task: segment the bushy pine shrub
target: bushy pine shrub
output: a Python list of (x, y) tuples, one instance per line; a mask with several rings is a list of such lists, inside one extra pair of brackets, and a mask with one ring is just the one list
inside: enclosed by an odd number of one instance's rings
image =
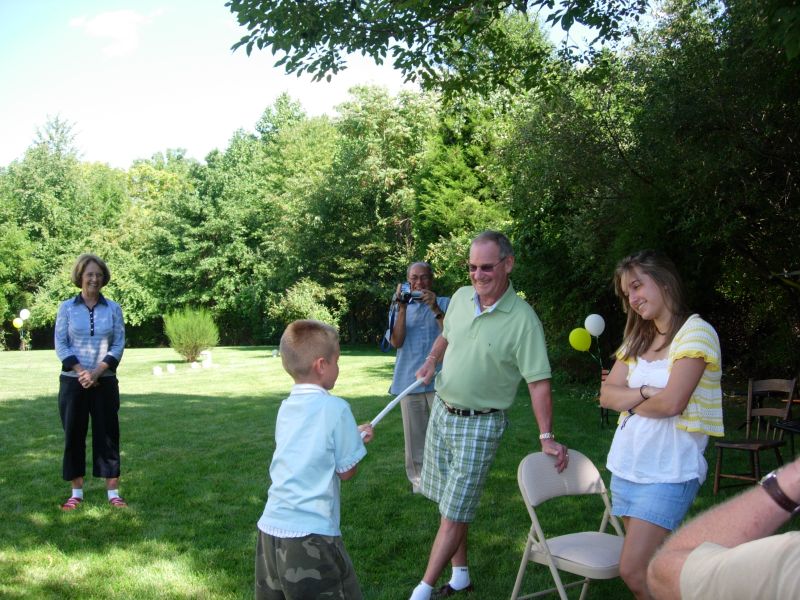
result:
[(187, 308), (164, 315), (164, 330), (172, 348), (189, 362), (194, 362), (202, 351), (215, 347), (219, 341), (219, 331), (210, 313), (203, 309)]

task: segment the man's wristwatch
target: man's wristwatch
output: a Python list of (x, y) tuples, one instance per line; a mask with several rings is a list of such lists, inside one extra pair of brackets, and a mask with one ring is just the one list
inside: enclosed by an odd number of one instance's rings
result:
[(539, 438), (539, 440), (547, 440), (549, 439), (553, 440), (555, 439), (555, 435), (551, 432), (543, 432), (545, 433), (540, 433)]
[(439, 320), (444, 319), (445, 315), (443, 312), (439, 312), (438, 314), (435, 314), (435, 319)]
[(772, 471), (761, 479), (759, 483), (772, 499), (783, 509), (790, 513), (791, 517), (800, 513), (800, 503), (796, 502), (787, 496), (780, 487), (777, 478), (777, 471)]

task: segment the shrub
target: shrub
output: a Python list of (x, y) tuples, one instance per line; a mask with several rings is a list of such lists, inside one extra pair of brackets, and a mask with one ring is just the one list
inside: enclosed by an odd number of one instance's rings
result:
[(268, 312), (268, 317), (284, 327), (293, 321), (299, 319), (315, 319), (331, 325), (337, 328), (340, 316), (340, 312), (335, 308), (330, 308), (329, 304), (334, 303), (333, 294), (321, 285), (309, 279), (305, 278), (300, 280), (287, 290), (277, 303), (270, 305)]
[(219, 341), (219, 331), (210, 313), (203, 309), (195, 309), (188, 308), (164, 315), (164, 330), (172, 348), (189, 362), (195, 361), (202, 351), (216, 346)]

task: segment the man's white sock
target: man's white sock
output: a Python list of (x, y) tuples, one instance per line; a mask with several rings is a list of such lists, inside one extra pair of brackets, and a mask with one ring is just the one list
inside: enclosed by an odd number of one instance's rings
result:
[(450, 581), (449, 582), (450, 587), (456, 590), (461, 590), (470, 585), (470, 580), (468, 567), (465, 566), (461, 567), (453, 567)]
[(430, 600), (433, 589), (434, 588), (423, 581), (421, 581), (415, 588), (410, 596), (409, 600)]
[(72, 488), (71, 498), (72, 497), (79, 498), (83, 499), (83, 489), (81, 488)]
[(118, 489), (115, 489), (111, 490), (107, 490), (108, 499), (109, 501), (114, 498), (119, 498), (119, 496)]

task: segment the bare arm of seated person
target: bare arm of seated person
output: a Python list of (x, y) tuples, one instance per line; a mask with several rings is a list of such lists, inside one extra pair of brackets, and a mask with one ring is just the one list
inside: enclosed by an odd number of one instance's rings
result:
[[(649, 590), (655, 599), (680, 598), (680, 575), (688, 557), (697, 547), (707, 541), (727, 548), (731, 548), (769, 535), (789, 519), (790, 513), (779, 506), (761, 486), (756, 486), (732, 499), (707, 511), (684, 525), (666, 541), (650, 563), (647, 578)], [(796, 502), (800, 499), (800, 458), (778, 472), (778, 484), (785, 495)]]

